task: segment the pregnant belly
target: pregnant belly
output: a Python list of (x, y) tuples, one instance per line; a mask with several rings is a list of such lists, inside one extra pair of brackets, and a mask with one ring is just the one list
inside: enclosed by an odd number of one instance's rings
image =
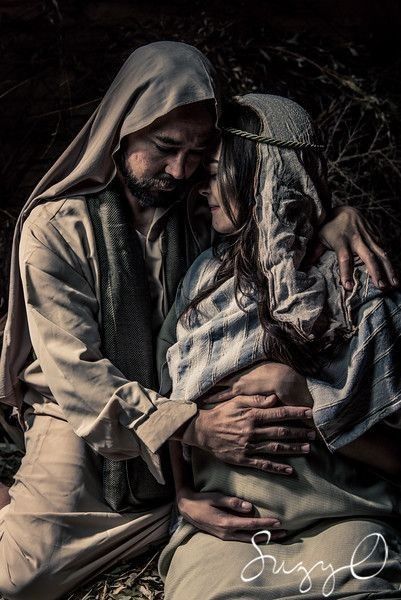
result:
[(295, 531), (308, 526), (322, 519), (329, 519), (353, 516), (367, 516), (380, 518), (399, 519), (401, 513), (399, 488), (382, 478), (374, 471), (364, 467), (360, 464), (337, 454), (331, 454), (321, 442), (313, 442), (310, 455), (297, 457), (279, 457), (285, 462), (293, 466), (296, 474), (288, 476), (267, 473), (253, 469), (228, 465), (216, 459), (212, 455), (197, 448), (192, 448), (192, 464), (196, 489), (200, 491), (218, 491), (227, 495), (239, 497), (252, 502), (260, 516), (275, 515), (279, 517), (285, 529)]

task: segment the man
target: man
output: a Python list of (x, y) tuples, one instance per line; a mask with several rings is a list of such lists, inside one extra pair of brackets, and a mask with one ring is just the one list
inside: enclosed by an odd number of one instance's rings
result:
[[(58, 598), (82, 582), (123, 559), (133, 557), (167, 537), (172, 496), (170, 471), (164, 448), (168, 438), (203, 447), (226, 461), (283, 473), (287, 465), (271, 461), (273, 451), (298, 453), (308, 437), (306, 427), (277, 446), (282, 433), (277, 421), (305, 417), (306, 407), (273, 407), (257, 396), (225, 403), (210, 411), (200, 410), (184, 398), (174, 403), (158, 395), (153, 346), (156, 334), (173, 301), (178, 282), (194, 257), (211, 242), (200, 206), (182, 202), (204, 155), (214, 138), (218, 106), (215, 72), (206, 58), (194, 48), (180, 43), (160, 42), (140, 48), (129, 57), (85, 127), (34, 190), (17, 223), (13, 249), (8, 320), (4, 337), (0, 376), (1, 399), (16, 408), (24, 431), (26, 452), (10, 492), (2, 488), (0, 519), (0, 591), (7, 599)], [(229, 524), (253, 530), (268, 526), (271, 520), (248, 518), (250, 507), (241, 508), (241, 499), (222, 499), (217, 518), (224, 514), (223, 506), (237, 511)], [(263, 448), (269, 456), (245, 454), (244, 447), (255, 438), (255, 419), (264, 427)], [(207, 522), (210, 514), (206, 509), (198, 523)]]

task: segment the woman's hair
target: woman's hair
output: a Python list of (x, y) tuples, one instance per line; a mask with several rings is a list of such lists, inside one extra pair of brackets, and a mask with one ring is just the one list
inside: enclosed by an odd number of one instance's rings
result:
[[(250, 297), (257, 302), (259, 317), (264, 330), (263, 344), (266, 358), (287, 364), (304, 373), (313, 372), (316, 362), (316, 352), (321, 353), (318, 342), (304, 340), (294, 328), (273, 318), (269, 307), (267, 282), (261, 266), (258, 248), (258, 239), (259, 231), (256, 219), (256, 208), (254, 190), (257, 156), (257, 143), (232, 134), (222, 130), (222, 146), (217, 173), (217, 183), (222, 202), (223, 208), (235, 227), (234, 233), (217, 238), (214, 247), (214, 254), (221, 262), (212, 284), (200, 292), (190, 303), (181, 316), (185, 325), (189, 325), (196, 311), (201, 311), (200, 303), (228, 279), (234, 276), (235, 295), (238, 306), (241, 307), (241, 295)], [(261, 122), (256, 113), (249, 107), (233, 102), (224, 109), (220, 127), (231, 127), (258, 134), (261, 130)], [(237, 217), (232, 210), (233, 202), (237, 207)]]

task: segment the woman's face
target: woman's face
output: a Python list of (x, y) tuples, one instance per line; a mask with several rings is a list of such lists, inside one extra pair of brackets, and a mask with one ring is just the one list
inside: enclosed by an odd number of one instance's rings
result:
[[(200, 188), (199, 192), (207, 199), (212, 218), (212, 226), (215, 231), (222, 234), (227, 234), (232, 233), (236, 230), (234, 224), (224, 210), (217, 180), (217, 174), (221, 150), (221, 143), (215, 152), (211, 157), (209, 162), (207, 163), (206, 168), (209, 175), (209, 180), (204, 183)], [(232, 209), (235, 216), (237, 216), (237, 210), (233, 204)]]

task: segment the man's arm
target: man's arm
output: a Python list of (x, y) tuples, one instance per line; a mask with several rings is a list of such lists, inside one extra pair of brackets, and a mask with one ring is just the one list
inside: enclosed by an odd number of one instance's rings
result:
[(353, 278), (354, 256), (358, 256), (366, 266), (368, 272), (373, 281), (374, 285), (380, 289), (390, 289), (399, 286), (399, 279), (386, 252), (376, 241), (371, 226), (357, 209), (349, 206), (343, 206), (334, 208), (330, 215), (330, 219), (321, 228), (318, 234), (318, 241), (305, 262), (312, 265), (328, 248), (336, 252), (339, 268), (341, 283), (346, 290), (353, 290)]
[(77, 435), (81, 437), (97, 452), (109, 458), (120, 460), (142, 455), (156, 479), (163, 481), (157, 451), (172, 433), (196, 413), (196, 406), (188, 401), (173, 402), (142, 386), (137, 382), (130, 381), (102, 354), (98, 317), (98, 303), (92, 288), (77, 265), (70, 248), (64, 253), (65, 242), (55, 233), (51, 248), (45, 242), (53, 239), (49, 234), (46, 240), (26, 224), (23, 231), (20, 256), (20, 266), (30, 333), (33, 347), (50, 390)]
[[(213, 407), (203, 408), (201, 399), (196, 403), (201, 403), (196, 415), (174, 432), (170, 439), (181, 441), (190, 446), (196, 446), (208, 451), (221, 460), (227, 463), (245, 466), (280, 474), (291, 475), (293, 471), (292, 467), (282, 462), (284, 455), (305, 453), (309, 451), (308, 443), (315, 434), (309, 427), (302, 428), (286, 427), (286, 421), (296, 419), (311, 419), (312, 414), (304, 416), (308, 406), (288, 407), (278, 407), (276, 397), (255, 397), (244, 397)], [(174, 304), (159, 333), (158, 342), (158, 369), (161, 380), (167, 382), (168, 375), (165, 358), (168, 348), (176, 342), (177, 311)], [(276, 455), (281, 455), (279, 463)]]

